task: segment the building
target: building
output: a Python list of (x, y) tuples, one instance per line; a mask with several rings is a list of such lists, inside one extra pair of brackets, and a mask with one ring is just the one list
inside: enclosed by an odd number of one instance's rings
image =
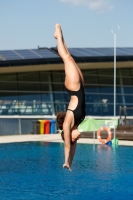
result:
[[(37, 119), (54, 119), (57, 111), (60, 110), (65, 111), (69, 101), (69, 96), (64, 87), (64, 68), (63, 63), (57, 52), (57, 48), (37, 48), (39, 49), (13, 50), (0, 51), (0, 134), (25, 134), (31, 132), (31, 121)], [(68, 48), (71, 54), (81, 69), (83, 73), (85, 81), (86, 107), (86, 116), (95, 116), (106, 117), (114, 115), (114, 60), (114, 52), (113, 48)], [(117, 48), (117, 69), (116, 76), (117, 74), (116, 83), (117, 84), (116, 91), (116, 115), (119, 116), (119, 107), (122, 106), (132, 107), (133, 103), (133, 48)], [(132, 115), (132, 110), (127, 110), (127, 115)]]

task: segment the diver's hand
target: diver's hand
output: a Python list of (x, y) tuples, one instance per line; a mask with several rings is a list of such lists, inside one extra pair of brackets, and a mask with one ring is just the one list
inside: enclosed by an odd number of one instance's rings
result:
[(63, 163), (63, 168), (66, 168), (70, 171), (72, 171), (70, 167), (70, 165), (65, 163), (64, 165)]

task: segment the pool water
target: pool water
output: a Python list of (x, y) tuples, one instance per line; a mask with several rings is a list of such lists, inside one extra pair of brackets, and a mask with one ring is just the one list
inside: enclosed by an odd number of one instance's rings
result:
[(129, 147), (119, 146), (115, 148), (105, 145), (78, 144), (77, 147), (75, 156), (73, 161), (72, 172), (62, 168), (64, 157), (63, 152), (64, 147), (62, 143), (26, 142), (28, 143), (22, 143), (0, 144), (0, 200), (41, 200), (45, 199), (80, 200), (94, 200), (100, 199), (105, 200), (112, 199), (117, 200), (133, 199), (133, 147)]

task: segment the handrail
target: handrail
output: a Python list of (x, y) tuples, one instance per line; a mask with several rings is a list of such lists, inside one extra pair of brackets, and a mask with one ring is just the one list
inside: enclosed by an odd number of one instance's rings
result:
[(123, 106), (124, 107), (120, 106), (119, 109), (120, 107), (119, 111), (120, 121), (122, 116), (122, 111), (124, 111), (124, 118), (125, 116), (124, 121), (125, 125), (126, 125), (127, 111), (128, 110), (133, 110), (133, 107), (129, 107)]

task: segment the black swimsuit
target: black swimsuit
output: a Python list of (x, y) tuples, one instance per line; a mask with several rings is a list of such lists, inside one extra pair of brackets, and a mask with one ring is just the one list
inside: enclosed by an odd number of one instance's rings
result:
[(74, 116), (74, 125), (78, 125), (84, 120), (85, 116), (85, 97), (84, 88), (82, 83), (80, 80), (80, 89), (77, 91), (71, 91), (66, 88), (66, 89), (70, 95), (71, 96), (77, 96), (78, 100), (78, 102), (77, 106), (74, 110), (68, 109), (66, 110), (69, 110), (73, 112)]

